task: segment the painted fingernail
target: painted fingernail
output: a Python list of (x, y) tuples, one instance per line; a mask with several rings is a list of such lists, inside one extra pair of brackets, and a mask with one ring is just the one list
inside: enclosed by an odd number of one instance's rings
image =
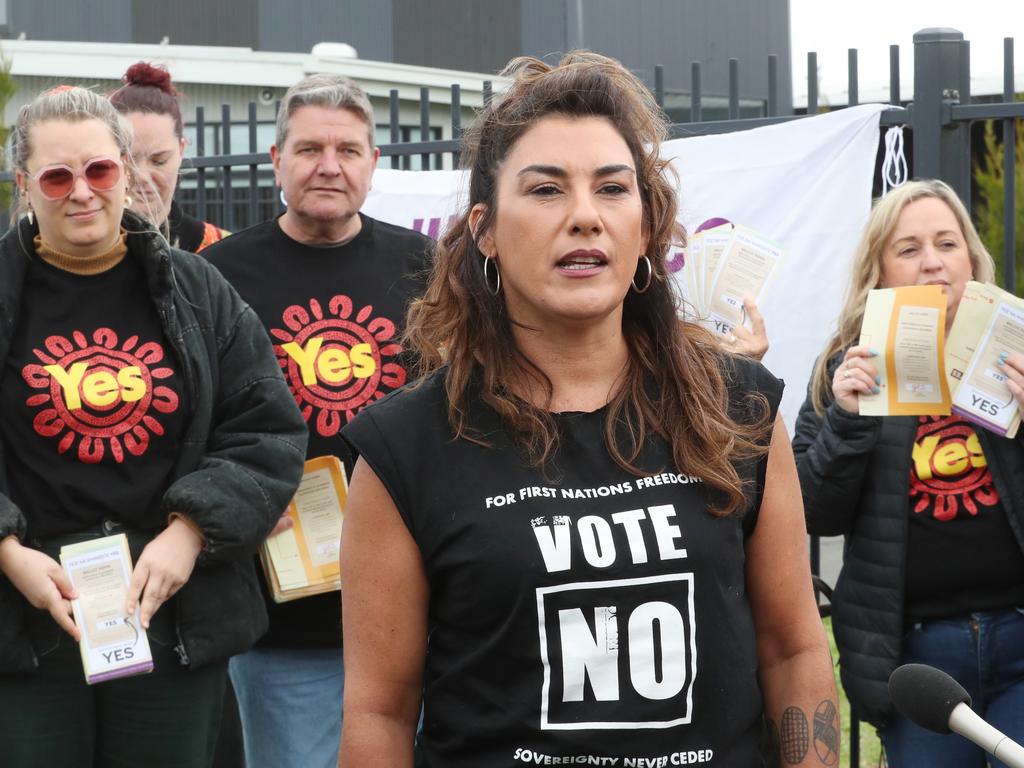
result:
[(880, 378), (877, 374), (874, 378), (876, 385), (880, 385)]
[(869, 350), (869, 356), (873, 356), (871, 357), (877, 356), (880, 354), (876, 349), (872, 348), (870, 349)]
[(1008, 358), (1009, 352), (1005, 351), (1003, 351), (998, 356), (1000, 360), (1004, 360)]
[(876, 386), (872, 388), (872, 393), (875, 394), (879, 394), (880, 392), (880, 388)]

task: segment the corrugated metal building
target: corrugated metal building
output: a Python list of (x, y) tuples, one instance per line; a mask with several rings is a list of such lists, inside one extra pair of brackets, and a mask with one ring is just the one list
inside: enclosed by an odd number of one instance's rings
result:
[(28, 39), (157, 44), (166, 39), (174, 45), (245, 46), (261, 51), (308, 52), (320, 41), (340, 41), (355, 46), (361, 59), (493, 74), (515, 55), (548, 55), (576, 48), (589, 48), (618, 58), (653, 86), (654, 65), (665, 65), (666, 103), (675, 119), (687, 118), (690, 64), (697, 60), (703, 65), (704, 119), (714, 119), (725, 107), (730, 57), (741, 58), (740, 93), (744, 115), (762, 114), (768, 91), (766, 56), (778, 55), (779, 111), (784, 114), (792, 110), (789, 0), (289, 0), (173, 0), (0, 0), (0, 21), (8, 38), (24, 34)]

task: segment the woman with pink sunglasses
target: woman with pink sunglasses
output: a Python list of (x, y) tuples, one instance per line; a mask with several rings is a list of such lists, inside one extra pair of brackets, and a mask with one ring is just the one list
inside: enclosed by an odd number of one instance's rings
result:
[[(44, 765), (93, 768), (127, 765), (209, 767), (219, 724), (228, 656), (247, 649), (265, 629), (266, 618), (252, 565), (252, 554), (278, 518), (297, 486), (305, 450), (305, 428), (258, 319), (212, 267), (200, 258), (176, 249), (143, 218), (129, 210), (131, 130), (107, 99), (81, 88), (62, 87), (46, 92), (21, 110), (13, 133), (13, 166), (23, 216), (0, 241), (0, 764), (8, 768)], [(72, 618), (71, 603), (80, 596), (59, 563), (60, 547), (116, 534), (126, 535), (134, 564), (123, 602), (114, 601), (117, 622), (134, 615), (147, 635), (154, 663), (152, 673), (87, 685), (77, 642), (84, 630)]]

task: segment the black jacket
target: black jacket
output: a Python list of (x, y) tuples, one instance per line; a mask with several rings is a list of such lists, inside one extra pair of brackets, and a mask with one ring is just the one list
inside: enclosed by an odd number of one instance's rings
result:
[[(301, 476), (307, 436), (305, 424), (285, 384), (270, 343), (257, 317), (213, 267), (200, 257), (167, 246), (142, 219), (127, 211), (122, 224), (128, 232), (128, 257), (141, 261), (166, 338), (175, 355), (186, 389), (188, 419), (169, 486), (158, 509), (152, 510), (154, 531), (164, 527), (169, 513), (180, 512), (198, 524), (208, 542), (189, 580), (176, 596), (179, 651), (183, 663), (195, 668), (248, 649), (266, 629), (266, 615), (251, 557), (289, 502)], [(32, 247), (33, 227), (23, 220), (0, 239), (0, 369), (5, 363), (19, 311), (21, 291), (30, 260), (36, 258)], [(28, 604), (6, 577), (0, 575), (0, 673), (32, 670), (38, 664), (25, 630), (24, 617)], [(0, 444), (0, 540), (13, 533), (25, 539), (26, 518), (7, 496), (6, 464)]]
[[(817, 535), (845, 535), (844, 562), (832, 598), (833, 629), (840, 657), (842, 683), (855, 713), (863, 720), (882, 727), (892, 712), (887, 686), (889, 675), (899, 664), (904, 626), (904, 573), (909, 506), (909, 487), (913, 446), (918, 426), (918, 417), (863, 417), (847, 413), (833, 402), (821, 417), (814, 412), (809, 390), (797, 420), (793, 442), (809, 533)], [(1000, 498), (1019, 544), (1024, 548), (1024, 450), (1020, 439), (1004, 439), (984, 429), (976, 430)], [(841, 361), (842, 354), (829, 362), (830, 377)]]

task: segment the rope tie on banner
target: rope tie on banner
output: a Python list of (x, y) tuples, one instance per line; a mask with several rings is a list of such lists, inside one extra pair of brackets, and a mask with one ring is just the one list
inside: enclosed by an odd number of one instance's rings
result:
[(889, 190), (903, 185), (908, 179), (908, 168), (904, 152), (903, 131), (903, 126), (891, 126), (885, 134), (885, 154), (881, 169), (882, 183), (882, 193), (883, 197)]

